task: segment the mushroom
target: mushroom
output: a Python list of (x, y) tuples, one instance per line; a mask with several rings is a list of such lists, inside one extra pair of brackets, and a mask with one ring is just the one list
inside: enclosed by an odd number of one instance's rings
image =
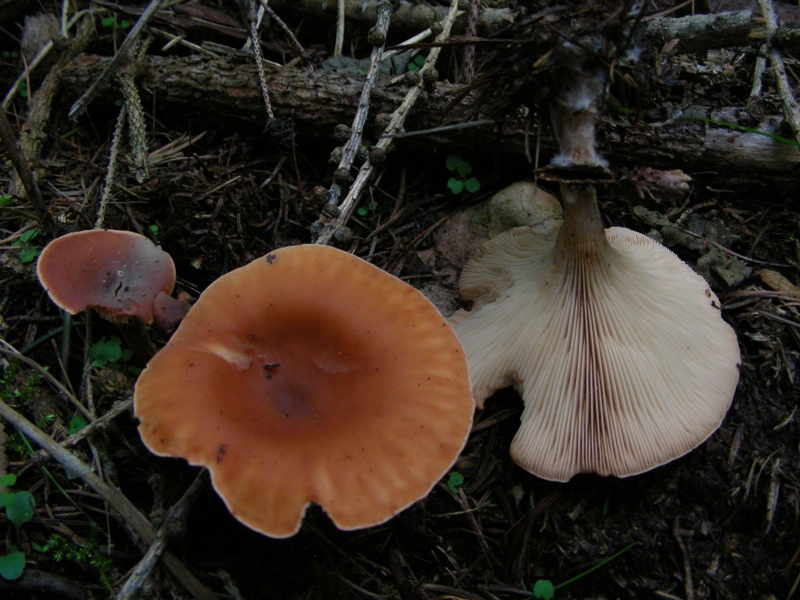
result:
[(160, 291), (171, 294), (176, 276), (174, 264), (170, 256), (145, 237), (132, 232), (107, 230), (88, 230), (67, 234), (55, 239), (44, 248), (37, 265), (37, 276), (54, 303), (72, 315), (93, 307), (104, 316), (111, 318), (136, 317), (147, 324), (153, 321), (153, 300)]
[(646, 236), (624, 228), (603, 229), (593, 186), (561, 185), (565, 214), (563, 224), (551, 235), (536, 234), (528, 228), (516, 228), (491, 240), (482, 255), (464, 268), (460, 282), (462, 297), (473, 302), (472, 309), (458, 311), (450, 320), (467, 353), (474, 398), (479, 409), (494, 391), (513, 384), (525, 402), (520, 428), (512, 442), (511, 457), (526, 470), (545, 479), (565, 481), (582, 471), (624, 477), (647, 471), (689, 452), (716, 431), (729, 407), (738, 381), (740, 355), (735, 331), (721, 318), (719, 301), (706, 282), (672, 252)]
[(153, 300), (161, 293), (169, 297), (175, 284), (176, 272), (171, 257), (144, 236), (129, 231), (99, 230), (87, 230), (67, 234), (51, 241), (42, 252), (37, 265), (37, 276), (53, 302), (68, 313), (76, 314), (93, 307), (104, 318), (118, 322), (126, 339), (136, 355), (146, 361), (155, 351), (141, 323), (152, 323), (154, 318)]
[(191, 307), (191, 298), (187, 292), (180, 292), (177, 298), (173, 298), (170, 294), (161, 290), (155, 297), (153, 303), (154, 322), (163, 331), (168, 332), (175, 328), (186, 315)]
[(361, 259), (328, 246), (302, 245), (279, 249), (221, 277), (203, 292), (164, 348), (149, 363), (137, 381), (134, 398), (140, 434), (145, 445), (156, 455), (185, 458), (190, 464), (208, 467), (214, 487), (236, 519), (251, 528), (274, 538), (289, 537), (298, 531), (309, 503), (319, 504), (339, 528), (349, 530), (380, 524), (424, 496), (449, 469), (464, 446), (474, 411), (463, 349), (445, 319), (419, 291)]

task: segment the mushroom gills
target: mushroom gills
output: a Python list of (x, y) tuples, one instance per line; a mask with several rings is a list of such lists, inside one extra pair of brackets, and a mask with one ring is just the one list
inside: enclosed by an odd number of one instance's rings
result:
[[(565, 220), (557, 236), (538, 236), (527, 228), (514, 229), (489, 241), (482, 256), (465, 267), (460, 284), (463, 296), (475, 301), (471, 311), (458, 311), (450, 320), (467, 354), (475, 402), (480, 409), (488, 396), (511, 382), (525, 401), (520, 428), (512, 443), (511, 455), (520, 466), (543, 478), (563, 481), (582, 471), (629, 477), (679, 457), (700, 444), (718, 427), (730, 405), (738, 379), (739, 351), (734, 331), (720, 316), (719, 302), (704, 280), (669, 250), (642, 234), (620, 227), (603, 230), (592, 189), (565, 190)], [(486, 280), (504, 283), (502, 294), (487, 290)]]

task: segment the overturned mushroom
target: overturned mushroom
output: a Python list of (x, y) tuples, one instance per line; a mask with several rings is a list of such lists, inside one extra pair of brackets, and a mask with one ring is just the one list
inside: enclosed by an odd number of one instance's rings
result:
[(513, 229), (488, 243), (482, 256), (465, 267), (460, 283), (463, 298), (473, 301), (472, 311), (460, 311), (450, 320), (467, 353), (476, 404), (482, 409), (484, 400), (498, 389), (513, 385), (525, 401), (520, 428), (512, 444), (512, 457), (521, 467), (545, 479), (564, 481), (583, 471), (624, 477), (646, 471), (681, 456), (703, 442), (718, 427), (730, 405), (737, 383), (740, 356), (735, 332), (721, 319), (719, 302), (704, 280), (670, 251), (644, 235), (622, 228), (603, 229), (593, 187), (562, 185), (565, 219), (556, 235), (537, 235), (527, 228)]
[(135, 385), (135, 410), (144, 444), (157, 455), (179, 457), (210, 469), (213, 485), (235, 517), (250, 528), (276, 538), (288, 537), (297, 532), (308, 504), (319, 503), (339, 528), (349, 530), (380, 524), (426, 495), (454, 462), (466, 440), (474, 412), (463, 349), (446, 321), (418, 291), (361, 259), (327, 246), (305, 245), (280, 249), (218, 279), (205, 290), (163, 350), (150, 362)]

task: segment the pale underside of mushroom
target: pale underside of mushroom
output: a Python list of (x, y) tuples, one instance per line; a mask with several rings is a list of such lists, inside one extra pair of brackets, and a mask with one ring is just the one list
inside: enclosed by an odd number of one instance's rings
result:
[(150, 362), (136, 384), (135, 408), (144, 442), (155, 454), (179, 457), (210, 469), (213, 485), (235, 517), (254, 530), (280, 539), (297, 533), (309, 503), (319, 503), (340, 529), (354, 529), (380, 524), (428, 493), (451, 466), (466, 441), (474, 412), (463, 349), (444, 318), (417, 290), (360, 259), (331, 247), (311, 245), (282, 249), (221, 277), (202, 294), (165, 348)]
[(634, 231), (615, 227), (605, 231), (606, 242), (589, 242), (577, 248), (557, 239), (558, 235), (540, 236), (525, 227), (498, 236), (486, 245), (483, 255), (465, 268), (460, 284), (463, 297), (474, 302), (472, 311), (458, 311), (450, 320), (467, 353), (474, 398), (480, 409), (487, 397), (503, 387), (514, 386), (525, 401), (520, 428), (512, 443), (511, 456), (521, 467), (545, 479), (565, 481), (577, 473), (590, 472), (623, 477), (641, 473), (681, 456), (701, 443), (719, 426), (732, 400), (737, 381), (740, 356), (734, 331), (721, 318), (718, 300), (705, 281), (665, 247)]

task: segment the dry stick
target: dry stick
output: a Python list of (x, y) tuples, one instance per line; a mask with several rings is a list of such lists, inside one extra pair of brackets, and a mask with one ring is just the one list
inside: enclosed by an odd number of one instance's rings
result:
[(757, 114), (759, 119), (763, 117), (762, 100), (762, 90), (763, 84), (762, 79), (766, 68), (768, 53), (766, 45), (761, 45), (758, 49), (754, 68), (753, 81), (747, 103), (748, 110), (755, 116)]
[(44, 201), (27, 159), (17, 147), (15, 136), (5, 110), (0, 106), (0, 136), (4, 150), (9, 156), (24, 186), (38, 216), (40, 223), (50, 223), (48, 208)]
[(128, 123), (129, 137), (135, 176), (138, 183), (143, 183), (149, 179), (147, 133), (144, 111), (139, 93), (134, 80), (133, 70), (128, 64), (120, 70), (117, 77), (124, 99), (124, 104), (129, 114)]
[(337, 15), (337, 23), (335, 43), (333, 54), (334, 57), (341, 55), (343, 47), (345, 30), (345, 0), (338, 0)]
[(165, 0), (152, 0), (149, 4), (123, 42), (115, 55), (85, 93), (74, 103), (69, 112), (69, 117), (76, 119), (85, 112), (91, 102), (98, 93), (104, 89), (112, 73), (116, 71), (120, 63), (128, 58), (129, 51), (137, 40), (146, 26), (161, 6)]
[[(469, 83), (474, 79), (475, 73), (475, 65), (476, 49), (474, 44), (467, 44), (464, 48), (463, 52), (464, 58), (464, 82)], [(480, 13), (480, 0), (471, 0), (469, 8), (467, 27), (465, 34), (468, 37), (473, 38), (477, 36), (477, 26)]]
[[(25, 126), (21, 128), (19, 145), (22, 152), (31, 164), (36, 164), (39, 160), (42, 146), (48, 139), (47, 129), (50, 122), (50, 117), (53, 104), (58, 98), (61, 87), (61, 75), (65, 66), (70, 63), (80, 52), (84, 51), (94, 37), (94, 25), (90, 16), (86, 16), (77, 23), (73, 37), (59, 49), (59, 55), (55, 62), (39, 85), (37, 90), (31, 94), (29, 102), (29, 111), (26, 118)], [(70, 28), (76, 21), (77, 17), (68, 23)], [(29, 70), (34, 68), (29, 64)]]
[(168, 510), (164, 518), (163, 523), (156, 534), (156, 538), (144, 556), (134, 569), (130, 576), (116, 596), (116, 600), (131, 600), (144, 587), (159, 559), (164, 553), (170, 539), (185, 528), (186, 518), (206, 479), (206, 470), (201, 470), (179, 501)]
[[(371, 53), (370, 64), (348, 141), (345, 145), (337, 170), (349, 173), (352, 164), (361, 145), (362, 136), (369, 110), (371, 93), (375, 86), (378, 74), (378, 66), (381, 61), (392, 10), (391, 4), (386, 0), (381, 0), (378, 5), (376, 25), (370, 33), (370, 37), (382, 37), (384, 43), (374, 46)], [(337, 214), (339, 199), (343, 189), (342, 185), (335, 178), (328, 193), (324, 214), (333, 215)]]
[[(441, 47), (433, 47), (420, 71), (420, 81), (409, 90), (401, 105), (392, 115), (390, 121), (381, 137), (374, 147), (385, 151), (392, 143), (392, 136), (400, 132), (409, 112), (422, 92), (424, 75), (428, 71), (433, 68), (441, 51)], [(337, 208), (339, 213), (332, 221), (326, 224), (316, 243), (321, 244), (326, 244), (330, 242), (336, 229), (346, 223), (350, 216), (364, 187), (372, 174), (373, 166), (368, 158), (362, 166), (345, 199)], [(436, 42), (443, 42), (448, 38), (454, 21), (458, 11), (458, 0), (453, 0), (448, 13), (443, 23), (442, 32), (436, 37)]]
[(250, 36), (252, 43), (252, 48), (261, 85), (262, 95), (264, 100), (269, 123), (274, 120), (274, 115), (269, 97), (269, 93), (266, 75), (259, 37), (258, 26), (258, 17), (255, 5), (255, 0), (250, 0), (248, 17), (250, 24)]
[(284, 31), (286, 33), (298, 56), (302, 56), (305, 51), (302, 45), (291, 30), (275, 11), (268, 5), (267, 0), (259, 0), (261, 5), (259, 9), (259, 26), (260, 24), (260, 16), (265, 10), (272, 18)]
[(789, 84), (781, 52), (777, 48), (772, 48), (769, 53), (770, 63), (775, 74), (777, 91), (782, 103), (784, 117), (790, 126), (795, 140), (800, 141), (800, 109)]
[[(414, 1), (410, 2), (393, 2), (398, 7), (394, 12), (392, 18), (392, 30), (399, 35), (407, 35), (411, 32), (444, 20), (449, 8), (438, 3)], [(278, 12), (291, 9), (293, 13), (304, 16), (308, 19), (335, 25), (337, 2), (330, 0), (270, 0), (270, 5)], [(374, 24), (374, 17), (377, 0), (345, 0), (345, 17), (347, 22), (365, 30)], [(495, 32), (508, 26), (521, 16), (508, 8), (486, 8), (481, 11), (479, 25), (487, 33)]]
[[(54, 47), (54, 43), (51, 39), (42, 47), (34, 58), (17, 78), (9, 89), (2, 103), (2, 107), (6, 109), (18, 92), (20, 83), (27, 80), (32, 72), (47, 56)], [(73, 39), (72, 39), (66, 52), (62, 52), (56, 67), (50, 70), (56, 69), (56, 76), (61, 63), (71, 59), (88, 41), (88, 29), (83, 29), (93, 23), (90, 17), (84, 21)], [(82, 17), (89, 11), (81, 9), (68, 22), (62, 21), (62, 37), (68, 40), (68, 30)], [(64, 8), (68, 2), (64, 2)]]
[[(123, 523), (140, 543), (151, 544), (156, 540), (156, 532), (153, 526), (139, 510), (117, 489), (109, 485), (94, 473), (89, 466), (63, 447), (0, 399), (0, 415), (44, 450), (64, 467), (69, 477), (80, 477), (98, 496), (115, 509)], [(165, 552), (162, 558), (167, 567), (190, 594), (202, 600), (217, 600), (216, 596), (190, 572), (176, 556), (170, 552)]]
[(54, 387), (59, 394), (66, 399), (76, 408), (80, 411), (82, 415), (90, 420), (94, 419), (91, 414), (66, 387), (51, 374), (35, 361), (27, 357), (18, 351), (14, 346), (0, 338), (0, 353), (22, 362), (34, 369), (53, 387)]
[(129, 411), (133, 405), (133, 401), (130, 397), (125, 400), (120, 400), (114, 403), (111, 408), (102, 415), (78, 431), (61, 442), (61, 446), (68, 447), (74, 445), (82, 440), (96, 431), (101, 431), (108, 427), (113, 420), (120, 415)]
[(795, 140), (800, 141), (800, 110), (789, 84), (783, 59), (780, 50), (773, 46), (773, 40), (778, 31), (778, 20), (772, 0), (759, 0), (759, 4), (765, 22), (767, 37), (768, 52), (770, 63), (774, 73), (778, 94), (781, 100), (785, 119), (792, 130)]
[(695, 595), (692, 575), (691, 560), (689, 554), (681, 536), (682, 532), (679, 527), (679, 520), (677, 517), (673, 524), (673, 535), (682, 553), (684, 577), (685, 600), (695, 600)]
[(403, 47), (406, 46), (418, 43), (423, 41), (433, 34), (432, 28), (428, 28), (422, 32), (396, 45), (394, 49), (383, 53), (381, 61), (384, 62), (389, 60), (396, 55), (402, 52), (405, 52), (409, 51)]
[(30, 63), (26, 63), (24, 69), (9, 89), (2, 103), (2, 108), (7, 109), (9, 105), (18, 92), (21, 83), (28, 80), (30, 74), (47, 56), (54, 46), (53, 42), (51, 39), (42, 47), (34, 58)]
[(98, 208), (97, 217), (94, 227), (96, 229), (102, 229), (107, 207), (110, 198), (116, 172), (116, 168), (118, 161), (119, 148), (125, 123), (127, 116), (127, 105), (123, 104), (120, 110), (112, 137), (108, 167), (106, 174), (103, 191), (101, 195), (100, 204)]
[[(657, 50), (672, 40), (677, 40), (676, 54), (703, 52), (712, 49), (739, 46), (748, 46), (767, 37), (763, 20), (749, 10), (710, 14), (695, 15), (684, 17), (659, 17), (645, 21), (644, 43), (648, 46)], [(783, 39), (788, 43), (797, 44), (796, 32), (789, 32)], [(782, 28), (781, 32), (786, 33), (786, 28)]]

